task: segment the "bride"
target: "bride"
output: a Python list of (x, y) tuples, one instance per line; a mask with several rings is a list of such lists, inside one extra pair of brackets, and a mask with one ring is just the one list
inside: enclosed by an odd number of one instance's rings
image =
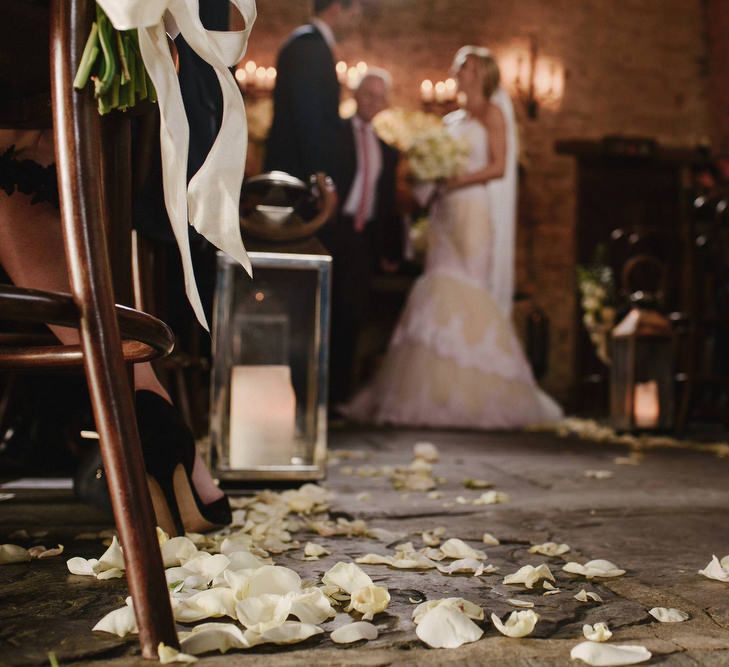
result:
[(513, 256), (516, 189), (516, 131), (511, 101), (499, 84), (499, 66), (486, 48), (467, 46), (457, 52), (453, 65), (466, 105), (445, 118), (448, 132), (471, 147), (464, 173), (448, 181), (432, 209), (425, 273), (415, 282), (382, 364), (372, 383), (360, 391), (342, 411), (344, 415), (358, 421), (416, 426), (498, 429), (554, 421), (563, 417), (560, 407), (538, 388), (510, 322), (513, 283)]

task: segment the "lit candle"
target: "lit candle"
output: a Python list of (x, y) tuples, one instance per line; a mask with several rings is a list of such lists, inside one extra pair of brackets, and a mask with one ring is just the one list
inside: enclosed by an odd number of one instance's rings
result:
[(368, 68), (367, 63), (363, 61), (359, 61), (356, 66), (356, 67), (358, 71), (362, 76), (366, 73)]
[(443, 103), (446, 99), (446, 84), (442, 81), (438, 81), (435, 85), (435, 98), (436, 102)]
[(346, 61), (338, 61), (336, 65), (336, 70), (339, 82), (344, 83), (347, 78), (347, 73), (348, 69)]
[(245, 65), (245, 70), (248, 76), (250, 76), (254, 75), (257, 68), (255, 61), (250, 60), (252, 61), (247, 61)]
[(355, 67), (349, 67), (347, 74), (347, 84), (350, 89), (354, 89), (358, 86), (360, 78), (359, 70)]
[(244, 68), (238, 68), (235, 72), (235, 77), (239, 84), (243, 87), (245, 87), (247, 79), (247, 74)]
[(636, 383), (634, 390), (634, 404), (633, 408), (635, 427), (648, 429), (657, 427), (659, 423), (660, 409), (658, 386), (656, 380), (642, 383)]
[(231, 469), (241, 469), (264, 465), (290, 465), (295, 452), (296, 399), (291, 381), (290, 367), (283, 365), (247, 365), (232, 367), (231, 382), (229, 464)]
[(457, 88), (457, 84), (456, 79), (450, 78), (445, 81), (445, 85), (446, 95), (448, 100), (453, 100), (456, 98)]
[(275, 87), (275, 83), (277, 75), (277, 70), (273, 67), (268, 67), (266, 71), (266, 88), (271, 90)]
[(421, 98), (423, 102), (432, 102), (434, 97), (433, 84), (431, 80), (427, 79), (422, 81), (420, 88)]
[(262, 66), (258, 66), (255, 71), (255, 83), (258, 88), (265, 88), (266, 82), (266, 68)]

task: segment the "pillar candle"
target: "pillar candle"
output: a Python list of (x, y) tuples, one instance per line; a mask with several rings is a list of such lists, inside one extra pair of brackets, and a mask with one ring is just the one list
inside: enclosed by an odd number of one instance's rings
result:
[(232, 470), (264, 465), (290, 465), (295, 452), (296, 399), (291, 380), (290, 367), (285, 365), (239, 365), (232, 368), (231, 382), (229, 464)]
[(655, 381), (640, 383), (636, 383), (634, 390), (634, 419), (635, 425), (639, 428), (653, 428), (657, 427), (659, 423), (660, 409), (658, 386)]

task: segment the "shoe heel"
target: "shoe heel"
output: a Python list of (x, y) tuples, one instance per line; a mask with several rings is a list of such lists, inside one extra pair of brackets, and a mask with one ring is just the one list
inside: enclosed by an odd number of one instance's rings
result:
[[(179, 465), (175, 470), (173, 477), (174, 490), (183, 525), (187, 531), (203, 533), (222, 528), (231, 522), (229, 502), (225, 496), (214, 503), (207, 505), (203, 504), (196, 493), (191, 479), (187, 471), (183, 466)], [(219, 505), (222, 510), (223, 504), (227, 510), (227, 514), (223, 511), (215, 511)]]
[(176, 500), (172, 475), (158, 478), (148, 474), (147, 480), (156, 520), (158, 526), (171, 536), (185, 536), (185, 531), (179, 508)]

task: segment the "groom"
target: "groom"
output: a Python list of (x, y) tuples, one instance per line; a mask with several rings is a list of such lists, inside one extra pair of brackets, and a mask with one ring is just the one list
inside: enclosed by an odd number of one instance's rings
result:
[(280, 50), (276, 66), (278, 72), (273, 97), (274, 115), (267, 143), (264, 169), (285, 171), (305, 181), (314, 173), (321, 171), (337, 180), (336, 170), (338, 165), (337, 140), (340, 125), (339, 102), (340, 91), (335, 65), (335, 35), (343, 33), (353, 24), (359, 13), (359, 0), (313, 0), (313, 15), (309, 24), (297, 28), (289, 37)]

